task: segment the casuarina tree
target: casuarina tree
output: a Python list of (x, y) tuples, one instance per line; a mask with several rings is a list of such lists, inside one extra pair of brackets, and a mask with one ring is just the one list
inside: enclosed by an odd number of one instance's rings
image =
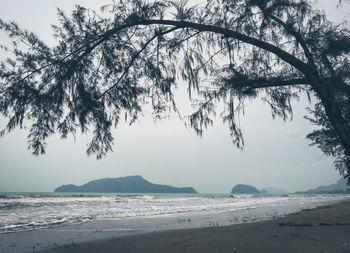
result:
[(47, 137), (57, 132), (64, 138), (78, 129), (94, 132), (87, 150), (87, 154), (96, 154), (98, 159), (112, 149), (113, 139), (110, 129), (122, 119), (132, 123), (136, 120), (146, 104), (152, 105), (154, 117), (158, 118), (172, 110), (178, 112), (174, 90), (183, 79), (188, 85), (188, 96), (196, 106), (193, 111), (185, 120), (199, 135), (213, 123), (213, 118), (218, 112), (229, 128), (233, 142), (239, 149), (243, 147), (244, 139), (237, 119), (242, 111), (246, 100), (261, 99), (271, 107), (272, 116), (286, 120), (292, 116), (291, 99), (299, 97), (303, 93), (314, 99), (314, 106), (306, 118), (318, 127), (307, 137), (327, 155), (334, 156), (336, 169), (347, 178), (350, 172), (350, 67), (349, 62), (350, 34), (345, 25), (336, 25), (328, 21), (324, 13), (305, 0), (220, 0), (192, 5), (184, 1), (125, 1), (121, 0), (102, 7), (100, 14), (78, 5), (70, 17), (58, 9), (59, 26), (52, 26), (57, 43), (50, 48), (36, 35), (19, 27), (15, 22), (0, 21), (0, 29), (9, 35), (13, 45), (2, 45), (2, 49), (8, 51), (10, 56), (0, 64), (0, 111), (9, 121), (1, 136), (26, 124), (31, 125), (28, 137), (29, 148), (36, 154), (44, 153)]

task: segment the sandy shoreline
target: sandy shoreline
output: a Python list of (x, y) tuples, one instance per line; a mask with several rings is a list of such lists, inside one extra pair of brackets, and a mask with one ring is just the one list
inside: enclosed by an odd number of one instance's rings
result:
[(104, 240), (99, 240), (41, 251), (39, 252), (55, 253), (66, 252), (64, 253), (101, 252), (118, 252), (127, 253), (135, 252), (139, 253), (146, 252), (202, 252), (288, 252), (335, 252), (350, 253), (350, 202), (344, 202), (329, 206), (324, 206), (314, 209), (306, 210), (280, 218), (273, 220), (254, 223), (233, 225), (232, 226), (203, 228), (197, 229), (186, 229), (165, 231), (126, 236)]

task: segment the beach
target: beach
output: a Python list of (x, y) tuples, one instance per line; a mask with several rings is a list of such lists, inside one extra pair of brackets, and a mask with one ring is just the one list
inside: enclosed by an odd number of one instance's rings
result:
[(214, 226), (205, 228), (172, 230), (138, 234), (82, 243), (67, 245), (39, 252), (55, 253), (118, 252), (128, 253), (135, 252), (166, 252), (170, 253), (175, 252), (191, 252), (195, 253), (212, 252), (316, 252), (350, 252), (350, 201), (319, 207), (313, 209), (307, 209), (289, 215), (271, 220), (253, 223), (231, 225), (229, 226)]
[[(318, 252), (321, 248), (327, 252), (346, 252), (348, 245), (350, 217), (350, 194), (276, 195), (184, 194), (140, 194), (136, 195), (106, 194), (68, 194), (46, 193), (9, 193), (0, 196), (0, 253), (67, 252), (231, 252), (236, 249), (240, 252), (279, 252), (280, 247), (296, 252), (310, 252), (311, 248)], [(268, 247), (263, 251), (259, 251), (263, 247)]]

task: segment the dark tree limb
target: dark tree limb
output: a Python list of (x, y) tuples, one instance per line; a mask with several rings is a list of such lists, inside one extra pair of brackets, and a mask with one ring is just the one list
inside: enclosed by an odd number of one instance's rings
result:
[(134, 62), (147, 47), (151, 42), (160, 36), (162, 36), (172, 32), (178, 29), (180, 29), (176, 27), (174, 27), (163, 32), (157, 33), (145, 43), (141, 49), (137, 52), (135, 56), (134, 55), (130, 62), (126, 68), (123, 73), (117, 81), (116, 83), (111, 86), (100, 95), (98, 99), (102, 98), (103, 97), (120, 83), (125, 76), (126, 75), (133, 64)]

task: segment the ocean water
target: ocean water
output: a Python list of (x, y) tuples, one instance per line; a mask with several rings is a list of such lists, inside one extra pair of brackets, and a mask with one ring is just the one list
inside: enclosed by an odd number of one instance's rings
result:
[(132, 194), (73, 194), (51, 193), (0, 193), (0, 234), (14, 233), (33, 230), (56, 229), (69, 225), (74, 225), (99, 221), (113, 221), (116, 226), (120, 225), (124, 229), (154, 229), (159, 227), (163, 224), (165, 229), (191, 227), (200, 227), (248, 222), (270, 219), (307, 208), (316, 207), (350, 199), (350, 195), (241, 195), (219, 194)]

